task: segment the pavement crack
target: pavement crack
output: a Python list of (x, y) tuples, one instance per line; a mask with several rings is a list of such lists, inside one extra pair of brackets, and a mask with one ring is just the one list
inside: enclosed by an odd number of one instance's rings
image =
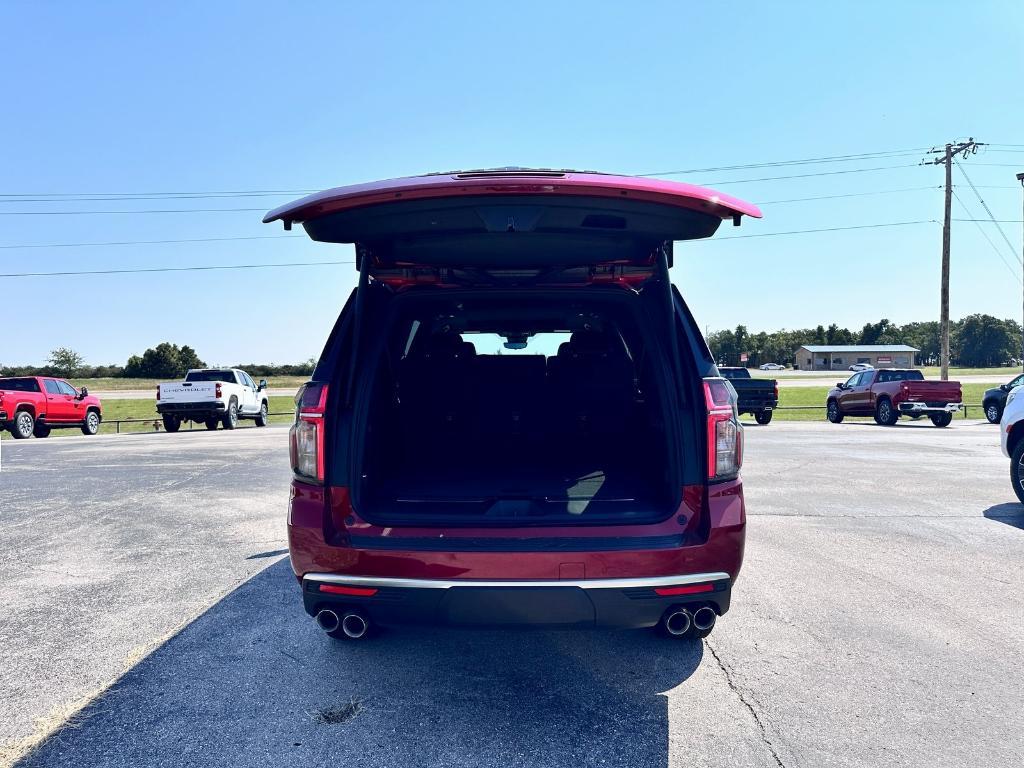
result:
[(767, 748), (779, 768), (786, 768), (777, 751), (768, 736), (766, 728), (759, 715), (751, 703), (733, 680), (731, 670), (721, 659), (711, 644), (705, 639), (705, 645), (725, 677), (728, 686), (733, 691), (744, 706), (750, 713), (758, 729), (760, 738)]

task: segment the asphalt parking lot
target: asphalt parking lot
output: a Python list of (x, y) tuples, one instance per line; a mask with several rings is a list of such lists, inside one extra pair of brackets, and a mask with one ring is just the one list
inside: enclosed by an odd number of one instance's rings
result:
[[(1017, 766), (1024, 751), (1024, 712), (1020, 666), (1024, 645), (1024, 511), (1015, 501), (995, 426), (959, 419), (947, 430), (905, 420), (892, 429), (850, 419), (846, 423), (784, 422), (748, 427), (745, 476), (749, 518), (746, 560), (729, 613), (705, 642), (670, 641), (646, 632), (393, 631), (365, 644), (337, 644), (322, 635), (304, 613), (285, 555), (283, 519), (287, 495), (286, 434), (283, 428), (38, 440), (4, 444), (0, 488), (0, 736), (8, 762), (35, 766), (266, 765), (625, 766)], [(35, 736), (50, 735), (23, 756)]]

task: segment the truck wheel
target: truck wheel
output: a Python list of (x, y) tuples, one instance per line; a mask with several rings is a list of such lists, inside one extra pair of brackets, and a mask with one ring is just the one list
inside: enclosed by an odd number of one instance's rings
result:
[(832, 423), (837, 424), (843, 422), (844, 416), (835, 400), (830, 400), (827, 405), (827, 419)]
[(898, 420), (899, 414), (893, 406), (891, 402), (888, 398), (883, 398), (877, 403), (875, 414), (875, 420), (879, 425), (890, 426), (894, 425)]
[(222, 418), (222, 424), (224, 429), (228, 430), (232, 430), (236, 428), (238, 421), (238, 408), (236, 398), (231, 398), (227, 411)]
[(85, 435), (90, 436), (96, 435), (98, 433), (100, 425), (100, 414), (94, 410), (89, 410), (82, 425), (81, 430)]
[(263, 400), (259, 413), (255, 419), (256, 426), (263, 427), (268, 424), (268, 405), (266, 401)]
[(36, 422), (33, 429), (33, 435), (38, 438), (44, 438), (49, 437), (52, 431), (50, 426), (44, 423)]
[(758, 424), (765, 425), (769, 424), (772, 420), (773, 414), (773, 410), (763, 410), (755, 413), (754, 416), (755, 420)]
[(15, 416), (13, 423), (10, 428), (10, 432), (15, 439), (29, 439), (33, 434), (34, 430), (35, 420), (31, 413), (27, 411), (19, 411)]
[(945, 412), (931, 415), (930, 418), (933, 424), (937, 427), (947, 427), (951, 422), (953, 417), (952, 413)]
[(1000, 422), (1002, 414), (1002, 409), (997, 402), (990, 402), (984, 405), (985, 416), (988, 422), (994, 424)]
[(1011, 458), (1010, 473), (1013, 489), (1019, 501), (1024, 504), (1024, 465), (1024, 440), (1019, 440), (1014, 449)]
[(166, 432), (173, 433), (179, 431), (181, 424), (181, 420), (179, 416), (168, 414), (163, 415), (163, 424)]
[(219, 420), (215, 418), (211, 418), (204, 421), (206, 429), (212, 431), (216, 430), (219, 424)]

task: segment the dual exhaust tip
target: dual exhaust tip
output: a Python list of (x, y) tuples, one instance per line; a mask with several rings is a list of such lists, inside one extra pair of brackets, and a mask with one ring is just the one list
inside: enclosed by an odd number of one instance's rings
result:
[(341, 617), (334, 610), (324, 609), (317, 613), (315, 619), (319, 627), (328, 634), (333, 634), (340, 631), (345, 638), (356, 640), (364, 638), (368, 633), (370, 626), (368, 618), (356, 611), (345, 612)]
[(668, 634), (677, 637), (687, 634), (693, 628), (702, 632), (711, 630), (714, 626), (717, 618), (716, 612), (707, 605), (699, 608), (691, 614), (689, 610), (682, 608), (671, 610), (663, 619), (664, 628)]

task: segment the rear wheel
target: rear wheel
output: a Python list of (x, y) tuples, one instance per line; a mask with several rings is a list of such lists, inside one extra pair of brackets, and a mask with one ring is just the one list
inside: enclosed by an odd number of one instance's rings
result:
[(986, 418), (989, 423), (999, 423), (1002, 415), (1002, 409), (997, 402), (989, 402), (984, 405), (984, 410)]
[(255, 419), (256, 426), (263, 427), (268, 424), (268, 405), (266, 401), (263, 400), (259, 413)]
[(34, 417), (27, 411), (20, 411), (15, 416), (13, 423), (10, 428), (12, 436), (16, 439), (28, 439), (33, 435), (35, 423)]
[(166, 431), (170, 433), (176, 433), (180, 428), (181, 424), (181, 420), (179, 416), (168, 414), (163, 415), (163, 424)]
[(219, 420), (215, 418), (211, 418), (204, 421), (206, 429), (211, 431), (216, 430), (219, 424)]
[(762, 410), (764, 411), (759, 411), (754, 414), (755, 421), (759, 424), (766, 425), (771, 422), (773, 415), (773, 411), (769, 410)]
[(943, 412), (945, 413), (932, 414), (930, 418), (933, 424), (937, 427), (947, 427), (951, 422), (953, 417), (953, 413)]
[(827, 405), (827, 420), (837, 424), (843, 422), (844, 416), (835, 400), (830, 400)]
[(81, 427), (82, 433), (88, 436), (96, 435), (98, 432), (100, 424), (100, 418), (99, 413), (94, 410), (89, 410)]
[(238, 409), (237, 402), (233, 397), (230, 402), (226, 413), (222, 418), (222, 424), (224, 429), (229, 430), (235, 429), (238, 423)]
[(36, 422), (36, 423), (33, 429), (33, 435), (38, 438), (45, 438), (51, 435), (51, 427), (44, 423)]
[(1010, 475), (1014, 492), (1021, 503), (1024, 503), (1024, 440), (1020, 440), (1015, 447), (1011, 457)]
[(891, 426), (895, 424), (899, 418), (899, 414), (893, 406), (891, 402), (888, 398), (883, 398), (877, 403), (875, 414), (875, 419), (878, 424), (886, 426)]

